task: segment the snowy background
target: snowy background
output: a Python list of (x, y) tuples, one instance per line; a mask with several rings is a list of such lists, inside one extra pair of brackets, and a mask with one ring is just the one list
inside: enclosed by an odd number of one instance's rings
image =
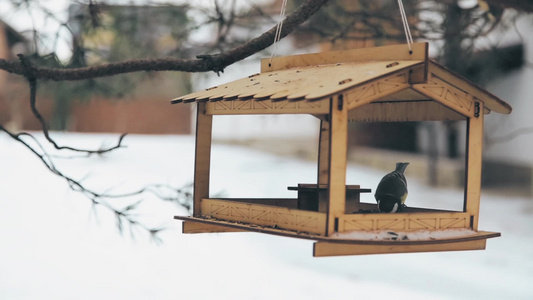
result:
[[(27, 150), (4, 135), (0, 136), (0, 299), (412, 299), (533, 299), (533, 217), (533, 199), (483, 193), (479, 229), (502, 232), (502, 237), (488, 240), (486, 251), (478, 251), (312, 258), (312, 242), (253, 233), (238, 233), (181, 235), (181, 223), (172, 217), (186, 212), (171, 203), (162, 203), (149, 195), (142, 195), (141, 217), (148, 225), (169, 227), (161, 236), (165, 242), (158, 246), (140, 231), (134, 240), (126, 232), (122, 237), (116, 228), (114, 217), (103, 209), (92, 212), (90, 202), (78, 194), (70, 191), (64, 181), (55, 177)], [(103, 190), (113, 187), (112, 192), (131, 190), (150, 183), (166, 183), (179, 186), (192, 182), (194, 139), (190, 136), (133, 136), (126, 137), (126, 147), (101, 158), (97, 157), (86, 160), (58, 160), (59, 166), (91, 187)], [(212, 155), (212, 192), (222, 192), (228, 196), (296, 197), (286, 187), (301, 182), (314, 182), (316, 166), (314, 162), (283, 157), (245, 148), (215, 144)], [(462, 202), (462, 190), (431, 189), (411, 179), (409, 204), (459, 209)], [(61, 144), (98, 148), (103, 140), (112, 145), (116, 135), (65, 134), (54, 133)], [(383, 173), (351, 164), (348, 173), (348, 183), (374, 189)], [(372, 195), (363, 195), (363, 201), (372, 201)]]

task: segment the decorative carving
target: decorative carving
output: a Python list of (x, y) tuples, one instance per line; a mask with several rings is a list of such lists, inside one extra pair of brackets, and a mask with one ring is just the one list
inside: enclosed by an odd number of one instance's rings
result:
[(439, 221), (439, 229), (456, 228), (464, 228), (469, 227), (468, 223), (466, 218), (440, 218)]
[(251, 99), (247, 100), (236, 100), (226, 101), (206, 102), (206, 113), (212, 115), (250, 114), (321, 114), (327, 114), (329, 111), (329, 99), (325, 99), (318, 101), (290, 101), (286, 100), (282, 101), (262, 100)]
[(468, 213), (435, 213), (433, 217), (428, 217), (428, 213), (422, 216), (415, 214), (395, 214), (391, 216), (382, 214), (352, 215), (346, 215), (340, 218), (339, 227), (339, 232), (349, 231), (372, 230), (415, 230), (426, 229), (431, 230), (455, 228), (470, 228), (469, 220), (470, 216)]
[(438, 101), (444, 105), (466, 116), (472, 117), (474, 114), (473, 110), (474, 102), (473, 96), (462, 90), (455, 87), (432, 73), (428, 81), (428, 83), (413, 85), (413, 88), (421, 93)]
[(408, 72), (403, 72), (398, 74), (393, 74), (376, 81), (371, 82), (353, 89), (348, 92), (346, 98), (349, 111), (354, 108), (371, 102), (409, 87), (408, 76)]
[(326, 214), (322, 213), (292, 209), (266, 205), (237, 202), (229, 200), (207, 199), (202, 199), (202, 206), (201, 215), (223, 220), (241, 222), (245, 223), (278, 228), (325, 235)]

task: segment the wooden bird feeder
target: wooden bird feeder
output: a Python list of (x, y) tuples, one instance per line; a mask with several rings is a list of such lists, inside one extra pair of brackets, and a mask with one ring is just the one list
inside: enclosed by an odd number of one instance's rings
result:
[[(184, 103), (195, 102), (197, 106), (197, 119), (194, 182), (194, 204), (193, 215), (189, 217), (179, 216), (174, 217), (183, 221), (183, 233), (225, 232), (258, 232), (314, 240), (314, 256), (443, 251), (485, 249), (486, 239), (501, 236), (496, 232), (478, 231), (480, 199), (483, 129), (484, 116), (492, 112), (509, 114), (512, 108), (507, 103), (428, 58), (428, 43), (414, 43), (410, 54), (406, 45), (391, 46), (290, 56), (261, 60), (261, 73), (174, 99), (171, 103)], [(455, 211), (410, 207), (399, 213), (367, 213), (376, 209), (376, 203), (360, 203), (360, 193), (371, 192), (357, 185), (346, 185), (348, 122), (446, 121), (459, 120), (466, 122), (467, 137), (464, 205), (462, 211)], [(321, 119), (318, 162), (318, 182), (313, 184), (299, 184), (288, 188), (297, 191), (298, 197), (294, 199), (210, 199), (209, 187), (212, 119), (214, 115), (249, 115), (253, 114), (309, 114)], [(357, 233), (396, 232), (416, 233), (421, 231), (432, 232), (443, 231), (462, 232), (455, 236), (451, 234), (424, 239), (369, 239)]]

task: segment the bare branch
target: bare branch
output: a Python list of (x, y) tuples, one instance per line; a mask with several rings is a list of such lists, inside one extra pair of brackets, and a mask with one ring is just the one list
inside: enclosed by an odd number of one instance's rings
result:
[(68, 150), (76, 152), (82, 152), (90, 155), (92, 154), (96, 154), (100, 155), (114, 150), (122, 147), (122, 141), (126, 135), (125, 133), (120, 136), (116, 145), (112, 147), (103, 149), (93, 150), (82, 149), (66, 146), (59, 146), (50, 136), (49, 132), (48, 127), (44, 118), (39, 111), (36, 106), (36, 99), (37, 81), (34, 75), (34, 69), (26, 58), (22, 54), (18, 54), (25, 72), (24, 75), (27, 79), (29, 83), (30, 93), (30, 104), (31, 110), (33, 114), (39, 121), (41, 125), (42, 130), (47, 140), (58, 150)]
[[(219, 72), (223, 71), (225, 67), (242, 60), (272, 45), (273, 44), (276, 28), (275, 26), (266, 32), (244, 44), (219, 54), (210, 55), (210, 59), (185, 59), (175, 58), (135, 59), (119, 62), (88, 67), (67, 69), (32, 66), (32, 73), (35, 79), (48, 79), (57, 81), (80, 80), (141, 71), (169, 71), (202, 72), (212, 71)], [(293, 31), (322, 7), (329, 0), (307, 0), (291, 14), (286, 17), (281, 35), (282, 38), (286, 36)], [(26, 72), (21, 64), (16, 62), (0, 59), (0, 68), (8, 72), (25, 76)]]
[[(139, 221), (134, 213), (135, 210), (142, 201), (142, 199), (121, 209), (116, 208), (106, 201), (106, 199), (123, 198), (150, 193), (162, 200), (173, 202), (178, 205), (190, 210), (192, 195), (189, 190), (191, 185), (180, 188), (173, 187), (169, 185), (156, 184), (152, 185), (147, 185), (137, 190), (125, 193), (117, 194), (108, 193), (108, 192), (101, 193), (88, 188), (80, 181), (69, 176), (60, 171), (54, 164), (50, 155), (44, 149), (40, 142), (32, 135), (26, 132), (12, 133), (0, 124), (0, 131), (4, 132), (13, 139), (22, 144), (36, 156), (37, 156), (49, 171), (65, 180), (71, 189), (82, 194), (92, 202), (93, 206), (101, 206), (114, 213), (117, 218), (117, 226), (122, 233), (124, 222), (128, 223), (131, 227), (136, 226), (151, 234), (152, 238), (157, 240), (157, 234), (164, 229), (160, 228), (153, 228)], [(31, 138), (42, 152), (39, 152), (22, 138), (25, 136)]]

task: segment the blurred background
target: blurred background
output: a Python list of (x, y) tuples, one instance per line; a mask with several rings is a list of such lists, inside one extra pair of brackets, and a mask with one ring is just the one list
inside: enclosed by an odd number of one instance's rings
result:
[[(3, 1), (0, 17), (0, 57), (14, 59), (17, 53), (24, 53), (38, 63), (52, 66), (70, 68), (134, 58), (173, 56), (187, 58), (224, 51), (256, 36), (277, 23), (283, 1), (199, 1), (193, 4), (188, 2), (126, 1), (75, 2), (67, 1)], [(533, 81), (532, 58), (533, 53), (531, 3), (512, 1), (410, 1), (404, 2), (415, 41), (429, 41), (432, 58), (492, 92), (512, 105), (514, 109), (512, 116), (492, 115), (486, 119), (483, 187), (532, 196), (533, 159), (529, 152), (533, 147), (529, 82)], [(38, 106), (53, 130), (76, 132), (106, 132), (150, 134), (193, 134), (194, 106), (184, 105), (168, 106), (168, 99), (258, 72), (258, 59), (271, 55), (271, 48), (226, 69), (223, 76), (177, 72), (143, 72), (77, 82), (47, 82), (40, 85)], [(461, 186), (464, 163), (465, 131), (462, 122), (374, 123), (351, 124), (350, 146), (358, 163), (380, 167), (379, 160), (388, 166), (395, 161), (394, 152), (412, 155), (411, 171), (432, 185)], [(330, 3), (301, 28), (279, 43), (278, 55), (379, 46), (406, 42), (396, 1), (337, 1)], [(301, 116), (220, 118), (213, 134), (215, 140), (249, 145), (293, 154), (314, 156), (318, 121)], [(40, 125), (24, 101), (28, 96), (28, 90), (21, 77), (0, 72), (0, 122), (9, 128), (20, 130), (39, 130)], [(288, 1), (288, 12), (303, 1)], [(261, 129), (262, 138), (258, 140), (254, 127)], [(390, 161), (372, 158), (390, 157)], [(289, 138), (293, 143), (280, 141)]]
[[(178, 57), (195, 59), (196, 55), (218, 53), (242, 44), (274, 26), (280, 19), (283, 0), (239, 1), (70, 1), (4, 0), (0, 5), (0, 58), (15, 60), (20, 52), (37, 64), (63, 68), (81, 67), (136, 58)], [(330, 2), (301, 27), (278, 43), (276, 54), (273, 47), (226, 68), (223, 73), (143, 72), (81, 81), (39, 82), (37, 106), (54, 132), (65, 142), (84, 140), (85, 134), (91, 133), (87, 139), (107, 138), (109, 133), (134, 133), (133, 144), (172, 145), (170, 138), (176, 137), (175, 144), (191, 145), (194, 132), (195, 110), (193, 105), (169, 105), (170, 99), (259, 72), (259, 59), (274, 54), (280, 56), (332, 50), (341, 50), (406, 43), (397, 1), (335, 0)], [(513, 106), (512, 115), (491, 114), (486, 117), (482, 183), (484, 193), (494, 198), (493, 210), (506, 206), (506, 200), (528, 207), (518, 226), (531, 228), (531, 204), (533, 196), (533, 104), (531, 100), (533, 77), (533, 5), (530, 1), (504, 1), (450, 0), (446, 1), (406, 0), (404, 4), (414, 40), (430, 42), (430, 56), (435, 60), (498, 96)], [(377, 175), (390, 170), (396, 161), (410, 161), (408, 176), (422, 188), (461, 196), (464, 182), (465, 123), (451, 122), (356, 123), (350, 125), (349, 161), (353, 168)], [(249, 153), (261, 153), (271, 159), (315, 163), (318, 150), (319, 120), (311, 116), (240, 116), (215, 118), (213, 140), (223, 155), (228, 146)], [(0, 124), (12, 131), (41, 131), (41, 125), (28, 106), (29, 90), (24, 78), (0, 70)], [(533, 277), (531, 237), (526, 244), (516, 243), (510, 247), (526, 247), (521, 258), (529, 262), (519, 275)], [(458, 299), (460, 295), (424, 291), (411, 294), (408, 290), (400, 294), (406, 297)], [(192, 179), (192, 166), (173, 164), (176, 172), (184, 172), (178, 181), (182, 186)], [(218, 190), (231, 196), (243, 192), (226, 183), (218, 185)], [(304, 0), (288, 0), (287, 13), (293, 11)], [(296, 259), (300, 264), (308, 267), (316, 263)], [(234, 172), (246, 172), (254, 169), (248, 165)], [(90, 164), (77, 166), (86, 172), (92, 169)], [(367, 268), (379, 263), (379, 258), (372, 258)], [(26, 299), (14, 293), (8, 299)], [(533, 295), (515, 293), (516, 299)], [(498, 254), (504, 255), (506, 247), (502, 246)], [(149, 250), (154, 256), (160, 250)], [(470, 292), (465, 300), (476, 294)], [(342, 293), (335, 295), (353, 298)], [(486, 294), (481, 299), (492, 298)]]

